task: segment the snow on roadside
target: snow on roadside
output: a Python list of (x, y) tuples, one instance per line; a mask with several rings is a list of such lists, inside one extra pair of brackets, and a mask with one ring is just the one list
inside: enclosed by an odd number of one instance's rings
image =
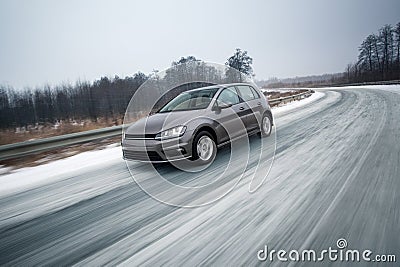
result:
[(400, 90), (400, 84), (393, 84), (389, 85), (358, 85), (339, 87), (341, 86), (335, 87), (335, 86), (323, 88), (318, 88), (321, 89), (333, 89), (331, 88), (338, 89), (374, 89), (387, 90), (391, 91), (392, 90), (396, 90), (396, 91)]
[(13, 170), (9, 173), (5, 175), (0, 175), (0, 196), (19, 189), (36, 187), (47, 183), (50, 178), (52, 182), (63, 179), (63, 175), (71, 172), (78, 172), (83, 170), (87, 171), (95, 169), (99, 166), (103, 167), (112, 164), (123, 161), (122, 157), (121, 146), (109, 145), (106, 149), (85, 152), (66, 158), (58, 160), (38, 166), (24, 168)]
[[(267, 93), (272, 92), (279, 92), (281, 93), (294, 92), (299, 90), (296, 88), (286, 88), (272, 89), (268, 89), (262, 88), (260, 89), (262, 93), (267, 92)], [(303, 89), (302, 87), (301, 89)]]
[(289, 111), (297, 108), (311, 103), (321, 98), (326, 94), (322, 92), (315, 92), (310, 96), (304, 99), (297, 101), (293, 101), (286, 104), (282, 106), (277, 106), (272, 108), (272, 112), (274, 115)]

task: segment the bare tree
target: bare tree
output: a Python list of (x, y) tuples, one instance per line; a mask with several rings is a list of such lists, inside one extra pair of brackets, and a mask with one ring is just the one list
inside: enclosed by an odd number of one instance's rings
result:
[(369, 81), (400, 79), (400, 22), (394, 28), (390, 25), (385, 25), (379, 30), (378, 34), (371, 34), (366, 37), (360, 45), (358, 59), (357, 63), (348, 65), (345, 70), (346, 76), (348, 82)]
[(397, 22), (395, 29), (394, 28), (395, 38), (396, 54), (397, 60), (396, 58), (397, 65), (397, 69), (400, 79), (400, 21), (398, 24)]
[(389, 66), (391, 62), (393, 53), (392, 54), (393, 44), (393, 30), (391, 25), (386, 24), (386, 25), (381, 28), (379, 34), (379, 39), (381, 43), (382, 57), (383, 61), (383, 65), (382, 67), (387, 71), (389, 70)]
[(380, 50), (378, 42), (378, 38), (374, 33), (373, 35), (372, 33), (371, 38), (373, 49), (373, 56), (375, 60), (377, 67), (378, 70), (382, 70), (381, 57)]
[(372, 72), (373, 70), (373, 53), (374, 37), (373, 35), (369, 35), (362, 43), (359, 49), (360, 55), (359, 53), (359, 58), (358, 60), (359, 64), (368, 66), (369, 71)]

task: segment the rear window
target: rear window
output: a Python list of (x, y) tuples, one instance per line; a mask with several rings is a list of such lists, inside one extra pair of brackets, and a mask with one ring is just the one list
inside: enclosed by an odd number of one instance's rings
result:
[(242, 98), (244, 101), (248, 101), (252, 100), (256, 98), (256, 95), (254, 95), (253, 90), (248, 86), (244, 86), (240, 85), (242, 86), (237, 86), (238, 89)]
[(250, 86), (251, 89), (255, 97), (256, 98), (260, 98), (260, 96), (257, 90)]
[(239, 96), (238, 96), (234, 87), (224, 88), (223, 90), (220, 94), (217, 99), (217, 103), (219, 104), (223, 103), (227, 104), (231, 104), (234, 105), (240, 103)]

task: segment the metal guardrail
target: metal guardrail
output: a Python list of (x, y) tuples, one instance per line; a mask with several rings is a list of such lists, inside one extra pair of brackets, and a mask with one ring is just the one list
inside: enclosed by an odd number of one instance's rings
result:
[(75, 133), (52, 137), (35, 140), (28, 141), (12, 144), (4, 145), (0, 146), (0, 160), (4, 160), (16, 158), (28, 155), (51, 150), (58, 148), (82, 143), (90, 141), (112, 137), (116, 136), (121, 135), (122, 131), (122, 125), (116, 126), (93, 130)]
[(311, 89), (306, 92), (300, 93), (298, 94), (285, 97), (282, 97), (274, 99), (269, 100), (269, 104), (272, 106), (277, 105), (282, 103), (286, 103), (291, 101), (294, 100), (299, 100), (306, 97), (310, 96), (312, 93)]
[[(0, 161), (9, 159), (13, 159), (41, 152), (43, 152), (66, 146), (79, 144), (95, 140), (103, 139), (117, 136), (122, 134), (123, 125), (116, 126), (69, 134), (58, 136), (34, 140), (0, 146)], [(311, 90), (295, 95), (269, 100), (270, 106), (288, 102), (292, 100), (298, 100), (307, 96), (311, 95), (312, 91)]]

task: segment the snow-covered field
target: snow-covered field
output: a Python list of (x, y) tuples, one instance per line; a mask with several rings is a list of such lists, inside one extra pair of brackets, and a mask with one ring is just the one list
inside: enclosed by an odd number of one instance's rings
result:
[[(398, 93), (400, 93), (400, 85), (366, 85), (364, 86), (356, 86), (338, 87), (331, 87), (337, 89), (343, 88), (350, 89), (368, 89), (383, 90)], [(320, 88), (323, 89), (329, 89), (327, 88)]]

